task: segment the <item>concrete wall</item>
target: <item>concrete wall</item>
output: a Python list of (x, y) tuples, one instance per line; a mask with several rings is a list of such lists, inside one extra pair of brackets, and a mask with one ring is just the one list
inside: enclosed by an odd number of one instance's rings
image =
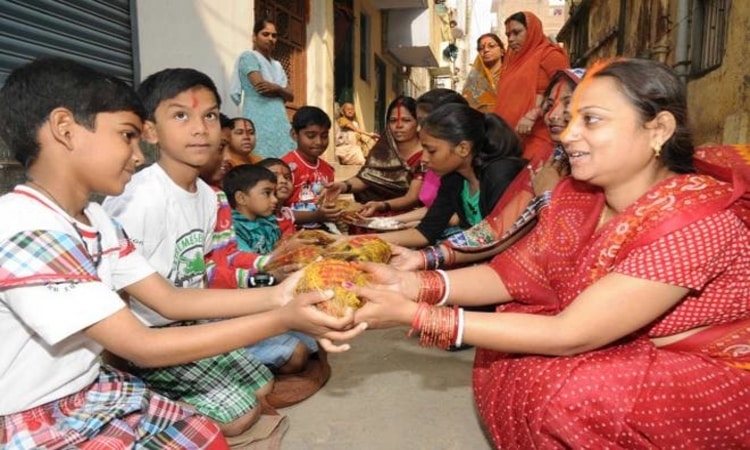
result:
[(721, 66), (701, 77), (688, 81), (688, 105), (695, 143), (750, 143), (750, 60), (747, 55), (750, 39), (750, 1), (732, 1), (731, 6), (725, 55)]
[(223, 100), (222, 111), (231, 116), (237, 115), (239, 110), (229, 99), (230, 73), (239, 54), (251, 47), (252, 26), (254, 21), (253, 2), (240, 0), (224, 0), (220, 2), (205, 0), (136, 0), (137, 12), (138, 40), (142, 79), (151, 74), (165, 68), (176, 67), (190, 67), (204, 72), (213, 79)]

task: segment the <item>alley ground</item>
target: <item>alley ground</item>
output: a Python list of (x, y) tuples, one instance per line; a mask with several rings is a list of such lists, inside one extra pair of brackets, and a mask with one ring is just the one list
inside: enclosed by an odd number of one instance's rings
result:
[(405, 327), (386, 330), (370, 330), (352, 342), (352, 349), (342, 354), (330, 355), (329, 359), (332, 369), (331, 378), (324, 388), (306, 401), (279, 411), (289, 417), (290, 426), (282, 442), (282, 450), (383, 450), (490, 450), (491, 446), (485, 437), (476, 414), (471, 391), (471, 369), (474, 351), (448, 352), (432, 348), (421, 348), (416, 338), (405, 338)]

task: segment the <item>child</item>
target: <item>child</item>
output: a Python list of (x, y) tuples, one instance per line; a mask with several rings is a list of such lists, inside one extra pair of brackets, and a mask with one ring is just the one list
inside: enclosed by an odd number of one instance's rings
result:
[[(271, 171), (264, 167), (249, 165), (237, 166), (228, 172), (223, 183), (224, 191), (232, 208), (232, 216), (239, 249), (245, 251), (266, 254), (272, 251), (281, 234), (274, 215), (275, 210), (278, 202), (274, 192), (276, 188), (276, 177)], [(305, 367), (311, 354), (317, 351), (317, 345), (312, 337), (292, 332), (272, 337), (247, 348), (250, 355), (262, 362), (274, 372), (283, 374), (301, 372)]]
[(297, 148), (280, 158), (289, 165), (293, 176), (293, 190), (291, 196), (286, 203), (294, 212), (297, 225), (301, 224), (306, 228), (318, 228), (322, 222), (335, 220), (342, 212), (341, 208), (337, 208), (334, 203), (327, 203), (321, 196), (325, 186), (334, 180), (334, 170), (332, 166), (320, 158), (328, 146), (331, 121), (327, 114), (319, 108), (312, 106), (303, 106), (294, 115), (292, 122), (292, 136), (297, 143)]
[(265, 167), (275, 174), (276, 178), (276, 188), (275, 193), (278, 201), (275, 213), (276, 220), (281, 232), (281, 237), (285, 238), (292, 235), (295, 231), (295, 220), (293, 211), (285, 204), (292, 194), (293, 179), (291, 170), (286, 162), (277, 158), (265, 158), (257, 164), (260, 166)]
[[(115, 448), (226, 448), (226, 443), (215, 423), (174, 401), (149, 391), (140, 379), (99, 363), (102, 348), (146, 366), (177, 365), (242, 347), (283, 329), (268, 324), (317, 322), (306, 330), (318, 334), (352, 322), (333, 320), (309, 307), (320, 296), (300, 297), (271, 312), (241, 317), (257, 310), (247, 296), (281, 305), (290, 297), (281, 286), (252, 292), (175, 289), (151, 268), (117, 224), (95, 203), (89, 203), (90, 194), (118, 195), (143, 159), (138, 143), (145, 111), (135, 94), (123, 82), (66, 59), (50, 58), (37, 60), (11, 72), (0, 92), (0, 136), (26, 169), (28, 181), (0, 198), (0, 209), (15, 219), (0, 221), (0, 323), (4, 340), (0, 358), (0, 448), (68, 448), (85, 446)], [(144, 328), (116, 293), (116, 289), (137, 296), (145, 304), (175, 319), (238, 317), (198, 327)]]
[[(219, 96), (212, 80), (200, 72), (190, 69), (167, 69), (150, 76), (141, 83), (138, 92), (146, 108), (147, 118), (144, 124), (144, 140), (159, 147), (159, 158), (157, 163), (137, 173), (121, 195), (106, 197), (103, 207), (124, 226), (140, 251), (157, 271), (175, 286), (201, 288), (208, 274), (204, 259), (212, 244), (212, 235), (217, 219), (217, 199), (213, 190), (198, 177), (201, 167), (215, 154), (220, 143)], [(240, 434), (257, 419), (256, 408), (260, 399), (270, 391), (272, 375), (260, 362), (237, 350), (220, 356), (157, 369), (131, 364), (131, 369), (145, 380), (151, 388), (195, 407), (199, 411), (220, 423), (226, 435)], [(152, 327), (185, 325), (145, 305), (139, 294), (131, 295), (131, 307), (142, 321)], [(253, 302), (258, 311), (267, 309), (267, 303)]]
[(219, 118), (221, 130), (220, 144), (217, 151), (213, 152), (207, 162), (200, 167), (199, 175), (201, 179), (216, 190), (220, 190), (221, 183), (223, 178), (231, 167), (228, 160), (224, 156), (230, 140), (232, 120), (222, 113)]
[(241, 117), (234, 117), (231, 121), (229, 144), (225, 151), (225, 156), (230, 166), (230, 168), (245, 164), (255, 164), (264, 158), (253, 152), (256, 145), (256, 136), (254, 123), (249, 119)]
[(228, 172), (223, 181), (223, 189), (232, 208), (232, 217), (239, 250), (265, 254), (271, 252), (282, 235), (274, 214), (278, 203), (275, 193), (277, 176), (265, 167), (249, 165), (243, 165), (234, 168)]

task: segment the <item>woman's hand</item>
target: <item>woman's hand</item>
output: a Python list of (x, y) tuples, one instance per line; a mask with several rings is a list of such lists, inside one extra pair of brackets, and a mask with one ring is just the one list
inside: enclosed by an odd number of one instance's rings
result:
[(254, 86), (255, 90), (260, 94), (267, 97), (275, 97), (277, 93), (280, 88), (280, 86), (274, 83), (267, 81), (263, 80), (258, 82)]
[(385, 210), (385, 202), (381, 201), (371, 201), (366, 203), (363, 207), (358, 213), (361, 217), (370, 217), (376, 214)]
[(405, 295), (407, 298), (416, 299), (421, 285), (420, 279), (416, 272), (409, 272), (398, 270), (390, 265), (378, 263), (366, 262), (361, 262), (357, 265), (367, 274), (371, 284), (377, 285), (381, 288), (399, 292)]
[(347, 185), (343, 182), (332, 182), (325, 185), (322, 195), (323, 198), (330, 202), (332, 201), (335, 202), (341, 194), (347, 192)]
[(530, 166), (532, 187), (535, 195), (540, 195), (544, 192), (553, 190), (562, 178), (567, 175), (566, 164), (562, 161), (551, 158), (535, 170)]
[(283, 321), (286, 328), (296, 330), (315, 337), (326, 351), (335, 353), (346, 351), (351, 347), (347, 344), (338, 344), (334, 342), (350, 340), (364, 331), (367, 327), (367, 323), (361, 323), (355, 326), (353, 310), (348, 310), (343, 317), (337, 318), (325, 313), (317, 308), (314, 304), (329, 300), (333, 297), (333, 291), (310, 292), (296, 295), (281, 311)]
[(536, 121), (524, 115), (519, 122), (516, 130), (519, 135), (525, 135), (530, 133)]
[(417, 308), (417, 304), (409, 299), (401, 293), (385, 289), (379, 286), (369, 285), (364, 287), (352, 286), (351, 291), (365, 301), (364, 305), (355, 312), (354, 319), (356, 323), (366, 323), (369, 328), (389, 328), (402, 325), (409, 325), (412, 321)]
[(392, 255), (388, 264), (397, 270), (406, 271), (424, 270), (424, 259), (420, 250), (413, 250), (397, 245), (391, 244)]
[(538, 107), (534, 107), (525, 114), (521, 119), (518, 124), (516, 129), (517, 133), (521, 135), (525, 135), (530, 133), (539, 117), (542, 115), (542, 110)]
[(343, 213), (343, 208), (337, 206), (335, 202), (328, 203), (327, 201), (322, 203), (318, 206), (318, 212), (321, 217), (321, 221), (334, 221), (338, 219)]

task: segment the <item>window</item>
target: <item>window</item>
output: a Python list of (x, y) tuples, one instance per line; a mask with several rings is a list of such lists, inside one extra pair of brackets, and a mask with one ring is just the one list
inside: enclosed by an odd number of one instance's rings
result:
[(371, 42), (370, 41), (370, 28), (371, 28), (369, 15), (360, 12), (360, 78), (365, 81), (369, 81), (369, 59)]
[(695, 0), (693, 11), (693, 24), (692, 61), (691, 68), (694, 75), (702, 74), (720, 66), (724, 55), (730, 4), (730, 0)]

